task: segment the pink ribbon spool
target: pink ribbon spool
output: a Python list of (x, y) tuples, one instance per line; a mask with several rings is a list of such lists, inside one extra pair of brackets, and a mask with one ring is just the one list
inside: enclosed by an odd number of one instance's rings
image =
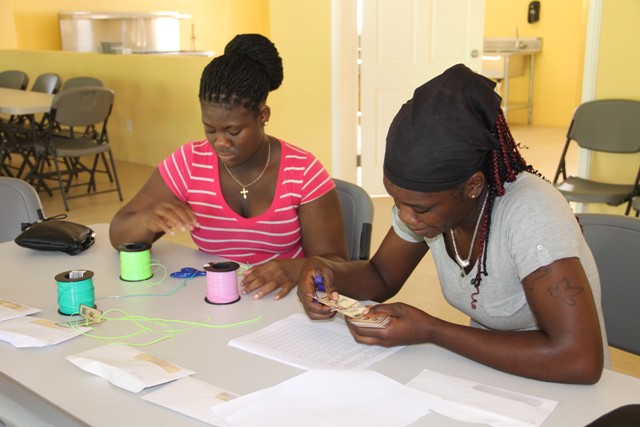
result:
[(205, 299), (206, 302), (212, 304), (232, 304), (241, 299), (238, 290), (237, 275), (236, 271), (239, 269), (239, 264), (235, 262), (230, 261), (228, 262), (209, 263), (203, 267), (206, 272), (207, 292)]

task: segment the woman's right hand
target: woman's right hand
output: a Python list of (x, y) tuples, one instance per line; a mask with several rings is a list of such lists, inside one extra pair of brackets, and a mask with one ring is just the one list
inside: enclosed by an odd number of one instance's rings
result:
[(115, 215), (111, 222), (110, 229), (110, 238), (112, 246), (117, 250), (121, 244), (128, 242), (139, 242), (152, 243), (165, 234), (172, 234), (176, 231), (189, 231), (199, 227), (196, 216), (189, 206), (180, 200), (166, 185), (157, 168), (156, 168), (145, 184)]
[(338, 293), (334, 285), (334, 271), (330, 262), (323, 258), (319, 257), (311, 257), (305, 261), (301, 270), (297, 290), (298, 296), (308, 317), (313, 320), (322, 320), (329, 319), (335, 316), (336, 312), (329, 307), (317, 302), (313, 297), (317, 289), (317, 287), (314, 281), (314, 277), (318, 276), (322, 278), (325, 293), (331, 298), (338, 299)]
[(170, 200), (160, 202), (149, 211), (145, 220), (147, 228), (154, 233), (161, 233), (173, 235), (176, 230), (183, 232), (192, 230), (198, 226), (197, 217), (188, 205), (178, 200)]

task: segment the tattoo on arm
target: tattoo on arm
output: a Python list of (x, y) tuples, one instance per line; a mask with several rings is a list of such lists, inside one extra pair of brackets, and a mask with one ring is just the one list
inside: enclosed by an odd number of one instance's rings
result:
[(564, 279), (548, 289), (548, 292), (550, 296), (557, 299), (561, 299), (566, 305), (570, 306), (574, 306), (576, 303), (575, 296), (583, 292), (584, 290), (583, 286), (572, 286), (568, 280)]
[(531, 279), (527, 287), (530, 292), (533, 292), (537, 282), (547, 276), (551, 268), (547, 267), (541, 267), (533, 273), (532, 272)]

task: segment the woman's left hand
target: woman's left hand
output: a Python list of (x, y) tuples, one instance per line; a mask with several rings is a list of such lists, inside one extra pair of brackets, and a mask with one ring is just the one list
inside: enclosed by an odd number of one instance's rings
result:
[(280, 260), (275, 260), (264, 264), (253, 267), (243, 273), (243, 277), (241, 281), (241, 294), (246, 295), (254, 292), (253, 299), (259, 299), (277, 289), (281, 290), (275, 295), (274, 299), (278, 300), (285, 296), (295, 287), (296, 283), (285, 266), (286, 261)]
[(366, 316), (371, 317), (390, 316), (390, 323), (385, 328), (375, 328), (359, 327), (347, 322), (350, 330), (353, 336), (357, 342), (370, 345), (377, 345), (388, 347), (420, 343), (427, 342), (428, 332), (436, 319), (417, 308), (403, 303), (390, 303), (371, 306)]

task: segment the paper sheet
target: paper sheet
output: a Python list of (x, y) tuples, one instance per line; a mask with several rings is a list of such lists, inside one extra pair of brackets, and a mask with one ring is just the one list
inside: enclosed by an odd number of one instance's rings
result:
[(429, 408), (439, 403), (441, 399), (431, 394), (407, 387), (379, 373), (368, 370), (311, 370), (277, 385), (233, 400), (212, 408), (213, 413), (233, 427), (276, 426), (281, 427), (353, 427), (358, 426), (377, 427), (400, 426), (408, 425), (428, 413)]
[(22, 305), (8, 300), (0, 299), (0, 321), (2, 321), (24, 316), (30, 315), (41, 311), (40, 309)]
[(199, 420), (211, 425), (218, 426), (223, 426), (225, 423), (213, 414), (211, 408), (224, 403), (238, 397), (237, 395), (229, 391), (191, 377), (185, 377), (160, 388), (143, 396), (142, 399), (173, 410), (182, 414)]
[(65, 357), (72, 363), (84, 370), (104, 378), (114, 385), (136, 393), (148, 387), (165, 383), (193, 374), (194, 372), (132, 347), (122, 344), (109, 344), (94, 349)]
[(69, 328), (58, 325), (55, 321), (29, 316), (24, 316), (0, 322), (0, 340), (6, 341), (18, 348), (31, 347), (43, 347), (57, 344), (77, 336), (84, 332), (88, 332), (89, 328), (83, 327)]
[(401, 347), (386, 348), (379, 346), (371, 346), (357, 343), (351, 335), (346, 325), (339, 320), (317, 322), (311, 321), (305, 314), (297, 313), (253, 333), (231, 340), (229, 345), (275, 360), (304, 369), (364, 369), (398, 351)]
[(424, 369), (420, 374), (407, 383), (407, 386), (437, 395), (444, 399), (442, 403), (433, 407), (433, 412), (461, 421), (490, 424), (495, 427), (525, 427), (540, 426), (557, 405), (556, 401), (476, 382)]

